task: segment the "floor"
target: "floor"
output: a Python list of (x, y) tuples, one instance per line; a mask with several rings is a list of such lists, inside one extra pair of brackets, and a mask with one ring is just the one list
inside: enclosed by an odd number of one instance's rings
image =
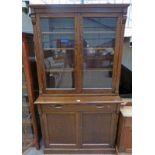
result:
[[(43, 149), (37, 150), (33, 147), (31, 148), (30, 148), (26, 151), (22, 154), (24, 155), (46, 155), (43, 153)], [(133, 154), (127, 153), (121, 153), (118, 155), (131, 155)], [(89, 155), (87, 154), (80, 154), (83, 155)], [(90, 154), (93, 155), (97, 155), (95, 154)], [(111, 154), (106, 154), (109, 155)], [(66, 153), (65, 155), (67, 155)], [(48, 155), (49, 155), (49, 154), (48, 153)], [(54, 155), (54, 154), (53, 153), (53, 155)], [(61, 155), (62, 155), (62, 154), (61, 153)], [(70, 155), (71, 155), (71, 154), (70, 153)], [(76, 155), (77, 155), (77, 154), (76, 153)], [(101, 155), (101, 154), (100, 153), (100, 155)], [(114, 155), (114, 154), (113, 153), (113, 155)]]

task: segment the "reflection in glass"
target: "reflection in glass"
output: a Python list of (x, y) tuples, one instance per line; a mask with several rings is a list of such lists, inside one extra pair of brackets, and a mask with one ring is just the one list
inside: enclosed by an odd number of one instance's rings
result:
[(66, 32), (73, 33), (74, 31), (74, 19), (72, 18), (41, 18), (41, 26), (42, 32), (55, 32), (55, 33), (57, 32), (62, 33), (60, 32), (65, 33), (63, 32), (68, 33)]
[(42, 37), (42, 43), (44, 55), (44, 60), (46, 75), (46, 84), (47, 88), (57, 89), (70, 88), (74, 88), (74, 35), (75, 37), (74, 30), (74, 19), (72, 18), (43, 18), (41, 19)]
[(83, 84), (84, 88), (112, 88), (112, 73), (114, 54), (115, 41), (116, 29), (116, 18), (84, 18), (83, 21), (84, 25), (83, 30), (83, 42), (84, 50), (83, 52), (84, 60), (83, 66), (84, 70), (84, 75)]
[(49, 48), (73, 48), (74, 46), (74, 35), (72, 34), (49, 34), (51, 33), (47, 34), (46, 33), (42, 35), (43, 43), (43, 48), (46, 48), (44, 49)]

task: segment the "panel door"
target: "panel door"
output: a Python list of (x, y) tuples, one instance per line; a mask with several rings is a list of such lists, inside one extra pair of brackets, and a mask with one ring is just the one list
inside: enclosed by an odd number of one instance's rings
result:
[(67, 147), (71, 148), (72, 146), (73, 148), (77, 146), (78, 141), (77, 140), (78, 137), (77, 132), (77, 113), (73, 112), (55, 112), (51, 113), (47, 113), (45, 117), (46, 117), (44, 122), (45, 124), (46, 141), (47, 146), (45, 147), (50, 147), (59, 148), (63, 147), (63, 148)]
[(95, 112), (85, 112), (83, 113), (82, 114), (82, 146), (85, 147), (103, 147), (111, 147), (114, 145), (115, 137), (115, 129), (114, 129), (116, 125), (115, 122), (115, 115), (111, 113)]

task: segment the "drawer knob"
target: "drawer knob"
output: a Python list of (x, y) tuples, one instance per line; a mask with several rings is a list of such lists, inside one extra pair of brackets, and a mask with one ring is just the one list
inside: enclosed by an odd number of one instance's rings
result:
[(96, 108), (100, 109), (104, 108), (104, 106), (96, 106)]

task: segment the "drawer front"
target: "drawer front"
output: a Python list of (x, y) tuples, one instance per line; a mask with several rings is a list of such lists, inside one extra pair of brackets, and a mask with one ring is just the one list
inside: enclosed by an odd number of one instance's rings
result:
[(42, 107), (42, 112), (51, 113), (49, 112), (54, 112), (69, 111), (67, 112), (71, 111), (69, 112), (78, 111), (92, 111), (107, 112), (113, 112), (117, 110), (117, 104), (107, 104), (103, 103), (105, 104), (85, 104), (81, 105), (83, 104), (78, 105), (80, 104), (71, 105), (55, 104), (44, 105), (40, 106)]

